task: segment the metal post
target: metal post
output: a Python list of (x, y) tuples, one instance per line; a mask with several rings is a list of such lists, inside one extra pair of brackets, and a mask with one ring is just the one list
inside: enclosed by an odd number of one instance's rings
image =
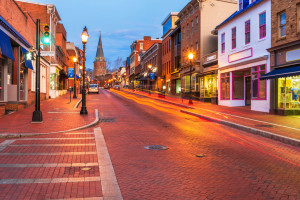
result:
[(85, 80), (85, 59), (86, 61), (85, 54), (85, 44), (83, 44), (83, 79), (82, 94), (82, 105), (81, 109), (80, 114), (86, 114), (84, 115), (88, 114), (88, 112), (86, 106), (86, 95)]
[(191, 72), (192, 70), (192, 61), (190, 61), (190, 85), (189, 98), (189, 104), (193, 104), (192, 99), (191, 85), (191, 80), (192, 76), (191, 78), (192, 74)]
[(77, 99), (77, 95), (76, 94), (77, 90), (76, 89), (76, 62), (74, 62), (74, 93), (73, 98), (76, 99)]
[(32, 122), (37, 123), (39, 123), (43, 121), (42, 117), (42, 113), (40, 110), (40, 19), (37, 19), (36, 24), (36, 48), (37, 52), (36, 57), (36, 93), (35, 110), (33, 113), (32, 120)]

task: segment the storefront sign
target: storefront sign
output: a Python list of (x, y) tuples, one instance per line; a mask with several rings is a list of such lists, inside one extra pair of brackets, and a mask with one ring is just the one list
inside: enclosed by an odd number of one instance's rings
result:
[(25, 55), (25, 60), (33, 60), (33, 53), (31, 52), (26, 52)]
[(297, 61), (295, 60), (300, 60), (300, 49), (295, 49), (297, 50), (287, 51), (286, 54), (286, 62)]
[(155, 73), (150, 73), (150, 79), (153, 80), (155, 79)]
[(250, 48), (245, 50), (229, 55), (228, 57), (228, 61), (229, 63), (244, 59), (248, 58), (253, 56), (252, 48)]
[(54, 57), (55, 56), (55, 52), (53, 51), (41, 51), (40, 54), (42, 56), (47, 56)]
[(74, 77), (74, 68), (68, 68), (68, 75), (69, 79), (75, 78)]
[(211, 55), (213, 56), (210, 56), (206, 58), (206, 62), (209, 62), (213, 60), (216, 60), (216, 55)]

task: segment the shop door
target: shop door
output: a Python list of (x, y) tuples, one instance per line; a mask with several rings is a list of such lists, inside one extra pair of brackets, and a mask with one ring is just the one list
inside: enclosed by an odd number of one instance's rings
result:
[(246, 89), (245, 87), (246, 93), (245, 102), (246, 106), (250, 106), (251, 104), (251, 77), (249, 76), (247, 77), (245, 77), (246, 85)]

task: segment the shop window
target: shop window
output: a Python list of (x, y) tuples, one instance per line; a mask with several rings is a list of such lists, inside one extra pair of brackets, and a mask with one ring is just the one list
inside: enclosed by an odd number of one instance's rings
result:
[(221, 99), (224, 100), (229, 100), (230, 98), (230, 73), (224, 73), (222, 74), (221, 75)]
[(232, 49), (235, 49), (236, 47), (236, 27), (232, 28)]
[(221, 36), (221, 52), (224, 53), (225, 51), (225, 34), (224, 32)]
[(259, 17), (259, 38), (261, 39), (265, 37), (266, 37), (266, 12), (264, 12), (260, 14)]
[(4, 94), (3, 83), (4, 85), (3, 80), (3, 75), (4, 77), (3, 71), (4, 65), (3, 67), (3, 62), (0, 58), (0, 101), (3, 101), (4, 99)]
[(25, 70), (26, 70), (25, 66), (21, 66), (20, 69), (19, 87), (19, 99), (20, 101), (24, 101), (26, 97), (26, 95), (25, 90), (26, 92), (25, 85)]
[(286, 12), (282, 13), (279, 15), (279, 25), (280, 37), (285, 37), (286, 35)]
[(200, 97), (205, 98), (209, 98), (217, 96), (217, 76), (216, 74), (214, 75), (209, 75), (202, 77), (200, 77)]
[(243, 0), (239, 0), (239, 10), (242, 10), (242, 6)]
[(249, 44), (250, 42), (250, 20), (249, 20), (245, 22), (245, 44)]
[(190, 91), (190, 76), (185, 76), (185, 91), (188, 92)]
[(278, 81), (278, 108), (281, 109), (287, 109), (300, 110), (300, 97), (299, 99), (300, 93), (300, 76), (295, 76), (293, 77), (279, 78)]
[(260, 80), (260, 77), (264, 75), (265, 73), (265, 65), (264, 65), (257, 67), (253, 67), (252, 70), (251, 74), (252, 80), (252, 100), (265, 100), (266, 98), (266, 80)]
[(232, 72), (232, 99), (237, 100), (243, 100), (244, 98), (244, 72)]

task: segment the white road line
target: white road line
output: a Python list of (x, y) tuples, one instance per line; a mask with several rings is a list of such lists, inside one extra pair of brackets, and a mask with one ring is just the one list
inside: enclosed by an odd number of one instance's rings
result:
[(20, 184), (37, 183), (60, 183), (77, 182), (85, 182), (100, 181), (100, 177), (96, 176), (98, 177), (90, 177), (72, 178), (61, 178), (37, 179), (0, 179), (0, 184)]
[(77, 114), (81, 112), (75, 112), (69, 111), (71, 112), (47, 112), (50, 114)]
[(109, 154), (106, 144), (105, 139), (102, 132), (102, 130), (100, 127), (94, 129), (96, 142), (97, 155), (99, 164), (99, 168), (101, 180), (101, 184), (103, 196), (104, 200), (105, 199), (124, 200), (123, 199), (119, 186), (114, 170)]
[(53, 147), (64, 146), (95, 146), (95, 143), (85, 143), (83, 144), (22, 144), (8, 145), (11, 147), (25, 147), (29, 146), (30, 147), (38, 147), (49, 146)]
[[(86, 198), (71, 198), (57, 199), (50, 199), (53, 200), (104, 200), (104, 198), (102, 197), (90, 197)], [(112, 198), (111, 200), (113, 200)]]
[(46, 156), (51, 155), (49, 156), (56, 155), (93, 155), (97, 153), (95, 152), (59, 152), (57, 153), (0, 153), (0, 156), (21, 156), (28, 155), (37, 156), (41, 156), (45, 155)]
[(5, 140), (4, 142), (0, 143), (0, 153), (2, 151), (7, 147), (14, 142), (16, 141), (14, 140)]
[(72, 135), (79, 135), (84, 134), (82, 135), (86, 134), (90, 134), (94, 135), (94, 132), (81, 132), (83, 133), (77, 132), (72, 132), (74, 133), (70, 132), (65, 132), (67, 133), (63, 133), (61, 134)]
[(0, 168), (18, 168), (18, 167), (22, 168), (31, 167), (31, 168), (38, 167), (89, 167), (98, 166), (98, 163), (47, 163), (43, 164), (0, 164)]

